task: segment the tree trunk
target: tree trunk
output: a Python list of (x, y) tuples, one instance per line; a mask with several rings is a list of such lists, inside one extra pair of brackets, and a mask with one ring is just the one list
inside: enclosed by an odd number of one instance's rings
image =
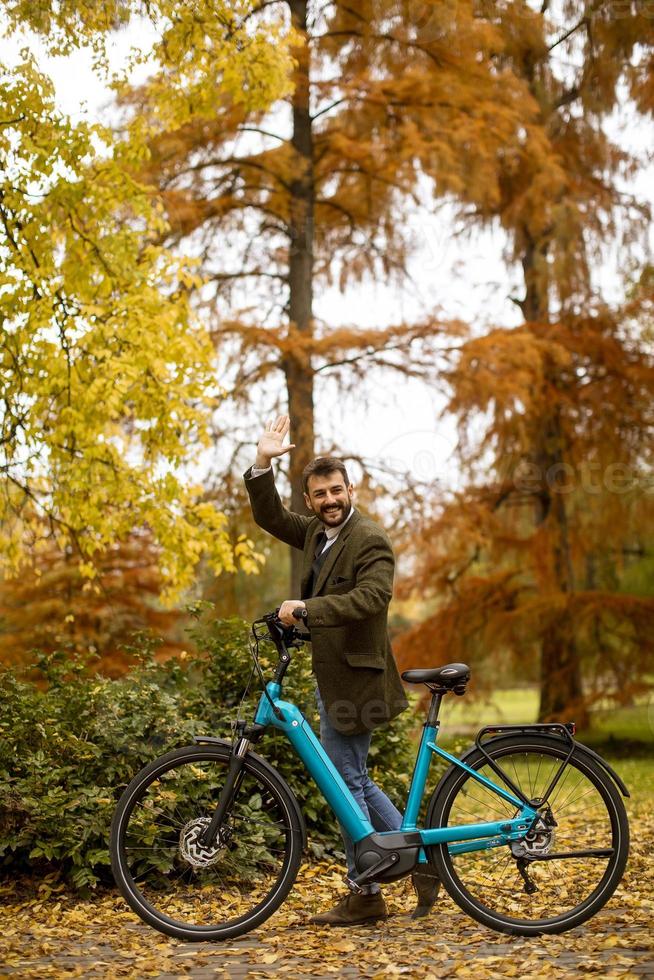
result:
[[(291, 328), (308, 337), (313, 333), (313, 277), (314, 189), (312, 123), (310, 112), (310, 44), (306, 44), (293, 52), (297, 62), (292, 106), (293, 114), (293, 143), (295, 174), (291, 183), (289, 269), (289, 317)], [(282, 364), (286, 380), (292, 441), (297, 445), (290, 455), (291, 510), (307, 514), (301, 481), (302, 470), (314, 456), (314, 428), (313, 373), (311, 358), (298, 349), (285, 355)], [(307, 0), (290, 0), (293, 26), (306, 36), (307, 18)], [(299, 598), (302, 554), (292, 548), (290, 598)]]
[[(560, 597), (560, 612), (544, 630), (541, 646), (539, 721), (560, 720), (575, 720), (580, 727), (587, 725), (588, 717), (584, 704), (580, 663), (567, 599), (575, 588), (565, 496), (564, 446), (559, 418), (555, 412), (542, 420), (538, 441), (534, 448), (534, 457), (540, 476), (540, 486), (536, 501), (536, 525), (549, 525), (552, 551), (553, 595)], [(547, 247), (528, 237), (522, 260), (526, 296), (520, 305), (527, 322), (548, 321), (549, 307), (547, 272)]]
[(561, 470), (562, 454), (559, 439), (553, 443), (557, 448), (540, 457), (550, 466), (545, 484), (549, 497), (545, 518), (552, 526), (552, 536), (554, 587), (560, 593), (561, 611), (543, 633), (541, 653), (539, 721), (559, 720), (564, 721), (574, 721), (582, 728), (588, 724), (588, 714), (584, 703), (580, 661), (575, 640), (574, 622), (567, 602), (568, 596), (574, 591), (575, 583), (570, 548), (567, 515), (562, 487), (564, 478)]

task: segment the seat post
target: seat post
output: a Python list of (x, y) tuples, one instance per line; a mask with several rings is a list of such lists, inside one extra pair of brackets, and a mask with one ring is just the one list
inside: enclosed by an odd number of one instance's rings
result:
[(445, 691), (441, 688), (429, 688), (432, 692), (432, 697), (426, 724), (429, 727), (437, 728), (438, 719), (441, 702)]

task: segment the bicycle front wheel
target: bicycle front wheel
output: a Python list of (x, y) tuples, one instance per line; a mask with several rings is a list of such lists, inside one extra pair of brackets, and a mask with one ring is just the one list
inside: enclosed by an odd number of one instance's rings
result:
[[(461, 853), (446, 844), (430, 848), (430, 857), (438, 868), (445, 888), (457, 904), (476, 920), (500, 932), (525, 935), (562, 932), (579, 925), (596, 913), (609, 899), (619, 883), (626, 865), (629, 843), (628, 821), (620, 794), (603, 768), (587, 754), (578, 749), (566, 763), (569, 747), (562, 739), (515, 735), (486, 745), (486, 751), (512, 783), (517, 786), (539, 811), (540, 818), (532, 833), (517, 844)], [(453, 766), (444, 776), (431, 799), (427, 819), (428, 827), (442, 827), (513, 818), (518, 810), (463, 770)], [(476, 750), (464, 759), (469, 766), (503, 788), (512, 791), (507, 781), (497, 775), (482, 752)], [(546, 800), (542, 799), (558, 772), (560, 777)]]
[(112, 868), (117, 885), (129, 905), (144, 921), (167, 935), (192, 941), (229, 939), (255, 928), (272, 915), (290, 891), (300, 865), (304, 837), (302, 820), (296, 800), (282, 778), (260, 758), (250, 753), (246, 755), (231, 809), (212, 847), (203, 847), (198, 839), (211, 820), (229, 769), (230, 746), (201, 744), (176, 750), (152, 762), (135, 777), (123, 793), (113, 819), (111, 837)]

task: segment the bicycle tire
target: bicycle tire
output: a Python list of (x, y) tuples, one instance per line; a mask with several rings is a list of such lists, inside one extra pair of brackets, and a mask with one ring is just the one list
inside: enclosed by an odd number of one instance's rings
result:
[[(524, 864), (527, 880), (520, 873), (517, 861), (509, 846), (452, 855), (446, 843), (428, 848), (448, 895), (472, 918), (498, 932), (520, 935), (536, 935), (563, 932), (584, 923), (605, 905), (619, 884), (626, 865), (629, 847), (629, 826), (623, 801), (611, 777), (580, 747), (576, 748), (551, 796), (551, 811), (555, 824), (528, 845), (529, 853), (541, 856), (539, 860)], [(495, 739), (484, 747), (491, 757), (505, 772), (532, 799), (537, 799), (570, 751), (564, 740), (550, 737), (517, 735)], [(452, 766), (443, 776), (430, 800), (425, 826), (437, 827), (513, 816), (518, 811), (457, 766)], [(465, 755), (467, 765), (503, 785), (478, 748)], [(592, 850), (610, 852), (604, 861), (600, 856), (550, 859), (546, 855)], [(551, 915), (558, 895), (562, 903), (571, 902), (571, 907)], [(574, 897), (575, 886), (585, 894)], [(529, 883), (536, 888), (529, 893)]]
[(152, 762), (136, 775), (120, 797), (112, 822), (110, 848), (112, 869), (118, 889), (139, 918), (168, 936), (190, 941), (215, 941), (236, 937), (257, 928), (279, 908), (293, 886), (301, 861), (305, 837), (304, 824), (297, 801), (286, 782), (264, 759), (250, 752), (246, 755), (232, 811), (211, 851), (202, 848), (197, 838), (213, 813), (230, 759), (231, 745), (214, 743), (189, 746), (172, 751)]

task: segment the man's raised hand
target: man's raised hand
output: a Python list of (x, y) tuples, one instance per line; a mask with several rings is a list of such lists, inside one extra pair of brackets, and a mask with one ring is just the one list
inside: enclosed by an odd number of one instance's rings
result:
[(279, 415), (274, 421), (270, 420), (266, 423), (266, 428), (257, 445), (257, 455), (255, 464), (256, 468), (265, 468), (269, 466), (272, 458), (282, 455), (295, 447), (295, 444), (282, 445), (289, 431), (291, 421), (287, 415)]

